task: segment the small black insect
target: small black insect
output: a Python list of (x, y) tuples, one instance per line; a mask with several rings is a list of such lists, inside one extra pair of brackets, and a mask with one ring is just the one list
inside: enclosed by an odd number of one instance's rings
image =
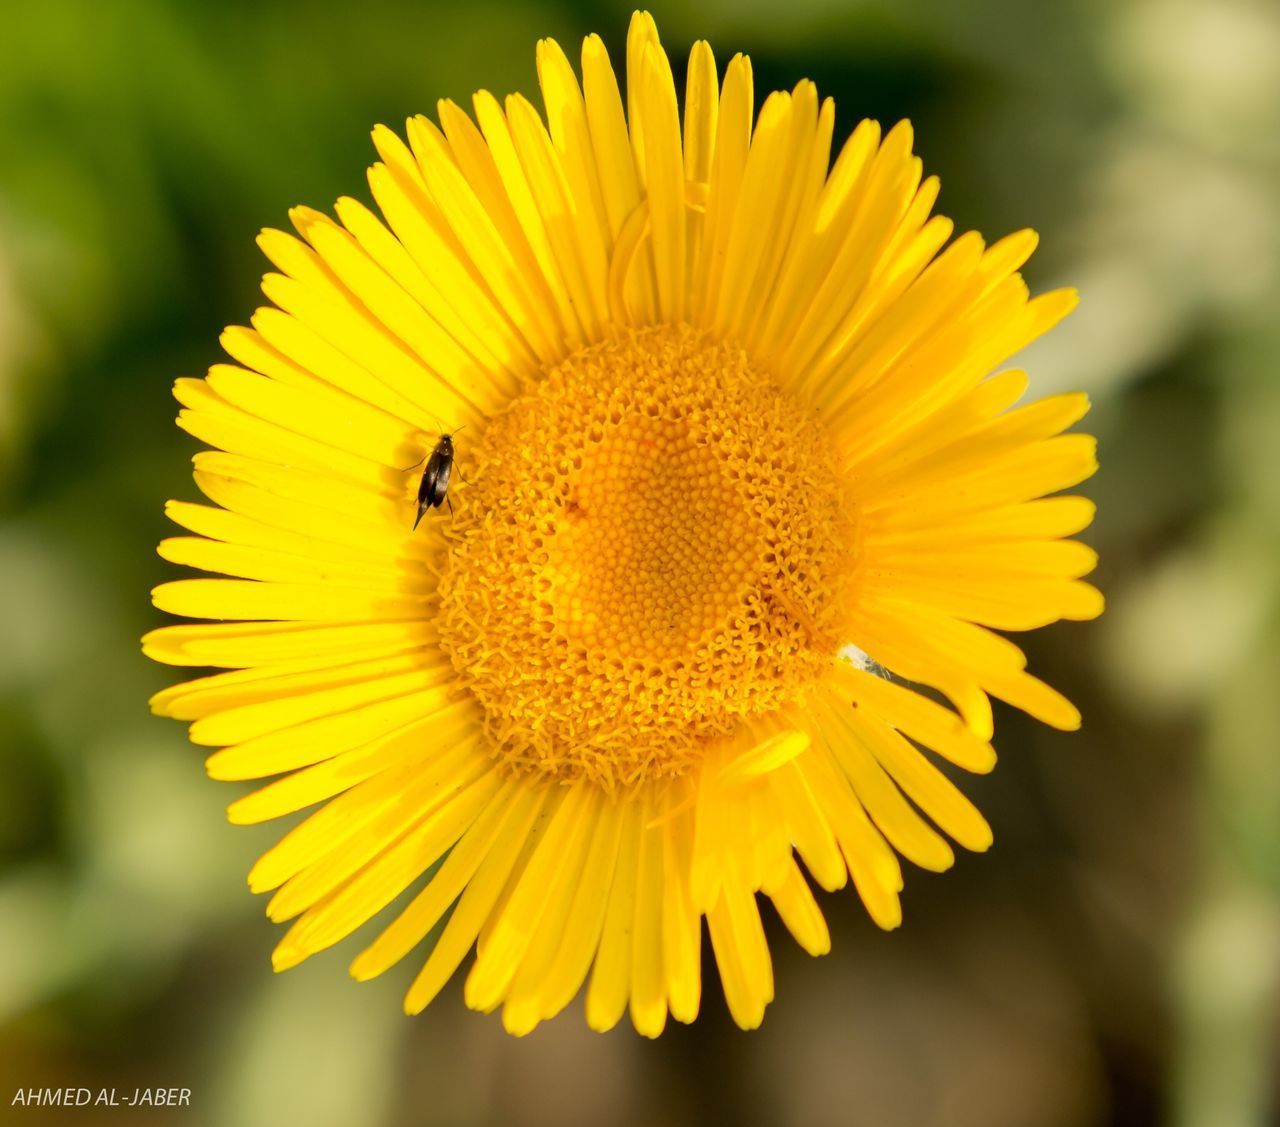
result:
[(442, 502), (447, 502), (452, 516), (452, 502), (447, 496), (454, 459), (453, 435), (456, 431), (451, 434), (442, 434), (433, 450), (426, 460), (417, 495), (418, 512), (413, 525), (415, 530), (428, 509), (440, 506)]

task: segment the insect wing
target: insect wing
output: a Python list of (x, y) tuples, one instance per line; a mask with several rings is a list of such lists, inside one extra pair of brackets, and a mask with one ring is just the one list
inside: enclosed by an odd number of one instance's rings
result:
[(434, 462), (438, 456), (439, 460), (434, 481), (432, 504), (438, 507), (445, 499), (448, 491), (452, 467), (452, 455), (438, 454), (432, 457)]
[(452, 451), (438, 446), (431, 455), (423, 472), (418, 495), (419, 504), (431, 507), (438, 507), (443, 501), (447, 492), (452, 462)]

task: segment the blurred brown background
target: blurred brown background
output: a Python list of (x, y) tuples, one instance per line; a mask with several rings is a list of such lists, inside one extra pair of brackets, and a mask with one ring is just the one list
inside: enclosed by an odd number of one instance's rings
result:
[(179, 725), (149, 717), (144, 700), (168, 678), (138, 655), (137, 636), (160, 621), (145, 593), (174, 572), (153, 555), (166, 497), (195, 498), (169, 383), (217, 359), (216, 334), (260, 303), (254, 234), (300, 202), (326, 207), (342, 192), (367, 197), (368, 129), (481, 87), (535, 92), (534, 40), (552, 34), (574, 55), (583, 33), (599, 30), (618, 58), (630, 9), (562, 0), (306, 3), (53, 0), (5, 7), (0, 45), (0, 1030), (0, 1120), (85, 1123), (111, 1113), (10, 1108), (19, 1086), (189, 1086), (192, 1107), (146, 1113), (145, 1121), (186, 1125), (651, 1124), (1250, 1127), (1280, 1120), (1280, 599), (1280, 8), (1251, 0), (1139, 0), (1133, 3), (910, 0), (659, 3), (653, 9), (680, 76), (692, 39), (709, 37), (722, 64), (738, 49), (753, 55), (759, 92), (813, 78), (837, 100), (840, 137), (862, 116), (913, 119), (927, 170), (942, 175), (941, 210), (992, 238), (1031, 224), (1044, 238), (1028, 273), (1034, 289), (1078, 284), (1082, 309), (1025, 357), (1039, 392), (1081, 387), (1093, 394), (1104, 469), (1086, 489), (1102, 506), (1094, 531), (1111, 609), (1097, 624), (1058, 626), (1030, 640), (1033, 666), (1084, 706), (1084, 732), (1063, 736), (1001, 711), (998, 772), (967, 785), (996, 828), (996, 848), (942, 876), (909, 871), (902, 931), (879, 934), (850, 894), (827, 898), (835, 952), (812, 961), (775, 928), (778, 997), (757, 1034), (734, 1029), (709, 973), (702, 1020), (647, 1044), (625, 1028), (603, 1037), (587, 1032), (578, 1007), (521, 1042), (463, 1008), (458, 982), (419, 1020), (400, 1015), (409, 964), (364, 987), (346, 979), (352, 943), (277, 978), (267, 956), (278, 934), (243, 885), (247, 867), (277, 831), (232, 829), (221, 814), (235, 790), (209, 782)]

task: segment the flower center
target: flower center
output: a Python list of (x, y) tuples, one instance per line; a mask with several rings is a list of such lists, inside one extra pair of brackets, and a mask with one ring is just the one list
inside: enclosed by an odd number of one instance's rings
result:
[(457, 464), (468, 480), (458, 494), (441, 588), (441, 639), (462, 679), (483, 706), (492, 747), (508, 765), (570, 779), (586, 776), (611, 789), (681, 774), (697, 763), (707, 745), (750, 717), (793, 703), (815, 681), (846, 636), (856, 528), (820, 425), (751, 366), (740, 348), (710, 342), (687, 328), (660, 327), (619, 333), (568, 358), (488, 423), (482, 436), (459, 451)]

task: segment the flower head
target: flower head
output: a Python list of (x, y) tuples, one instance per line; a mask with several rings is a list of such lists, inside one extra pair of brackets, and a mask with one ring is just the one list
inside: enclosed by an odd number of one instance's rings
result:
[[(169, 515), (192, 534), (162, 543), (165, 559), (224, 576), (166, 582), (154, 594), (160, 609), (209, 622), (159, 628), (144, 643), (157, 661), (226, 670), (159, 693), (155, 710), (187, 721), (215, 779), (271, 781), (231, 804), (231, 820), (250, 824), (314, 807), (250, 872), (273, 920), (294, 921), (273, 956), (281, 970), (341, 940), (416, 885), (400, 913), (352, 963), (357, 979), (379, 975), (422, 943), (428, 950), (405, 1007), (420, 1012), (475, 949), (465, 999), (521, 1034), (562, 1009), (586, 982), (587, 1022), (608, 1029), (626, 1012), (644, 1035), (697, 1015), (704, 917), (730, 1009), (740, 1026), (757, 1026), (774, 989), (757, 894), (768, 896), (801, 946), (818, 955), (830, 941), (809, 880), (831, 891), (850, 881), (880, 927), (900, 923), (901, 857), (934, 871), (991, 842), (989, 826), (934, 761), (981, 773), (993, 767), (991, 696), (1066, 730), (1080, 724), (1075, 708), (1028, 672), (1020, 649), (998, 633), (1099, 614), (1091, 549), (1067, 538), (1089, 524), (1094, 507), (1081, 497), (1049, 497), (1095, 469), (1093, 439), (1063, 432), (1087, 410), (1083, 394), (1014, 407), (1028, 383), (1020, 371), (990, 372), (1072, 309), (1070, 290), (1031, 299), (1018, 271), (1037, 241), (1025, 231), (991, 245), (930, 214), (939, 188), (911, 152), (911, 127), (862, 122), (831, 162), (834, 109), (807, 81), (754, 109), (750, 61), (735, 55), (720, 80), (708, 45), (692, 48), (682, 121), (671, 69), (650, 16), (638, 13), (628, 35), (626, 104), (599, 38), (585, 40), (579, 79), (555, 42), (537, 46), (546, 122), (524, 98), (476, 94), (473, 118), (451, 102), (407, 123), (408, 142), (379, 126), (369, 184), (381, 215), (346, 197), (333, 218), (301, 207), (291, 214), (298, 236), (264, 231), (269, 306), (222, 338), (233, 361), (177, 385), (181, 426), (215, 449), (195, 455), (196, 482), (213, 505), (170, 502)], [(424, 463), (435, 508), (414, 532)]]

